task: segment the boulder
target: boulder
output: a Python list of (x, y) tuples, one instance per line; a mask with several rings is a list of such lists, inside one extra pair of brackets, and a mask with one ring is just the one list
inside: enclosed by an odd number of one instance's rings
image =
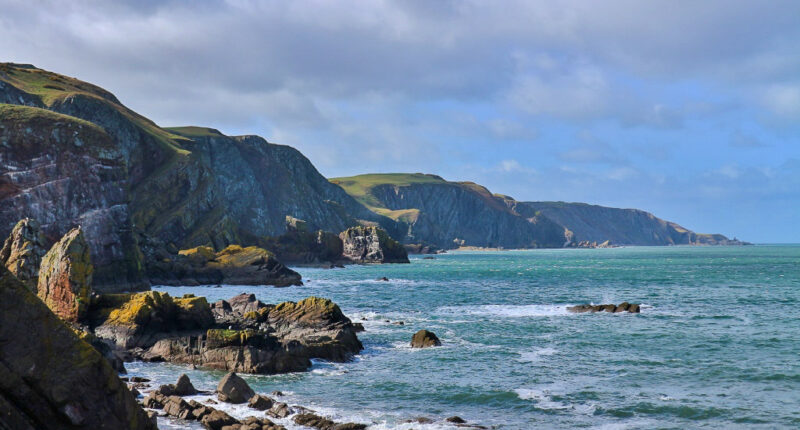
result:
[(411, 348), (424, 348), (429, 347), (440, 346), (441, 343), (437, 336), (432, 332), (423, 329), (415, 333), (412, 338), (411, 343)]
[(225, 426), (230, 426), (238, 423), (237, 420), (226, 413), (225, 412), (214, 409), (207, 414), (202, 417), (200, 421), (207, 428), (211, 430), (221, 430)]
[(266, 396), (258, 394), (255, 394), (248, 402), (248, 407), (261, 411), (265, 411), (269, 409), (273, 406), (274, 402), (273, 400)]
[(393, 239), (383, 230), (377, 227), (371, 226), (358, 226), (352, 227), (342, 232), (339, 236), (343, 243), (343, 257), (355, 263), (409, 263), (407, 252), (403, 246)]
[(219, 401), (238, 404), (239, 403), (245, 403), (255, 395), (255, 393), (244, 380), (233, 372), (229, 372), (219, 383), (216, 390)]
[(279, 402), (275, 402), (273, 405), (266, 413), (268, 415), (275, 418), (285, 418), (293, 413), (293, 410), (285, 403)]
[(30, 218), (25, 218), (16, 224), (0, 251), (0, 263), (4, 266), (33, 292), (37, 291), (38, 274), (42, 258), (47, 252), (45, 237), (41, 230), (38, 222)]
[(43, 258), (40, 266), (37, 287), (37, 294), (54, 313), (64, 320), (70, 322), (77, 322), (83, 320), (87, 313), (90, 301), (93, 267), (91, 263), (90, 251), (79, 226), (71, 230), (48, 251)]
[(446, 421), (451, 423), (458, 424), (465, 424), (466, 422), (467, 421), (458, 416), (452, 416), (447, 418), (446, 417)]
[(0, 427), (19, 430), (84, 429), (157, 430), (151, 420), (108, 362), (91, 346), (82, 340), (24, 285), (15, 278), (4, 266), (0, 266), (0, 353)]
[(197, 394), (198, 392), (195, 388), (186, 374), (181, 374), (177, 381), (175, 385), (174, 393), (179, 396), (188, 396)]

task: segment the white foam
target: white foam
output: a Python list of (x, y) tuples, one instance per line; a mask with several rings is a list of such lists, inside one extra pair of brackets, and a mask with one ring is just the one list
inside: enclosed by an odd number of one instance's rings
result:
[(520, 361), (529, 362), (536, 362), (540, 361), (543, 357), (550, 356), (559, 352), (556, 349), (548, 347), (544, 347), (542, 348), (538, 348), (532, 351), (520, 353)]
[(594, 404), (571, 404), (552, 400), (551, 393), (549, 390), (545, 389), (540, 390), (538, 389), (521, 388), (514, 390), (519, 398), (525, 400), (533, 400), (535, 403), (537, 408), (551, 410), (570, 410), (580, 414), (593, 415), (597, 408)]
[(566, 308), (571, 305), (555, 305), (533, 304), (531, 305), (492, 305), (470, 306), (449, 306), (441, 307), (436, 310), (437, 313), (450, 314), (489, 316), (495, 316), (513, 318), (555, 316), (570, 315)]

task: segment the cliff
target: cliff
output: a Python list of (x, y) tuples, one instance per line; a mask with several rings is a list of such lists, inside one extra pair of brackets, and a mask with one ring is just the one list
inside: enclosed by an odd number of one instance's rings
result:
[(211, 128), (191, 127), (165, 129), (122, 105), (113, 94), (94, 85), (29, 66), (3, 62), (0, 66), (0, 237), (5, 237), (19, 220), (26, 217), (38, 219), (50, 243), (79, 224), (92, 250), (91, 257), (96, 266), (94, 285), (99, 292), (147, 289), (146, 263), (154, 259), (154, 248), (166, 249), (173, 254), (182, 249), (205, 245), (220, 250), (231, 244), (256, 244), (259, 237), (283, 234), (286, 215), (302, 219), (315, 228), (336, 232), (364, 223), (381, 225), (390, 232), (396, 227), (393, 220), (369, 211), (340, 188), (328, 182), (298, 150), (285, 146), (272, 144), (257, 136), (228, 137)]
[(415, 174), (369, 174), (351, 177), (335, 178), (330, 181), (339, 185), (352, 196), (377, 213), (395, 219), (404, 229), (401, 239), (403, 243), (433, 245), (447, 249), (462, 246), (519, 248), (560, 247), (566, 242), (563, 228), (539, 214), (521, 215), (507, 204), (508, 197), (494, 195), (484, 187), (470, 182), (449, 182), (435, 175)]
[(570, 232), (568, 234), (571, 244), (584, 241), (601, 243), (609, 240), (613, 245), (741, 245), (745, 243), (719, 234), (706, 234), (696, 233), (675, 223), (663, 220), (650, 213), (636, 209), (620, 209), (580, 203), (550, 202), (519, 202), (516, 210), (525, 213), (538, 212), (558, 223)]

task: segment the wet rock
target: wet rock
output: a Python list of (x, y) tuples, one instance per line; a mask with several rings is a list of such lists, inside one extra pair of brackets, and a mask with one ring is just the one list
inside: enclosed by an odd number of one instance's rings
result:
[(467, 421), (458, 416), (452, 416), (447, 418), (446, 417), (446, 421), (451, 423), (460, 424), (465, 424), (466, 422)]
[(220, 401), (237, 404), (246, 402), (253, 397), (255, 393), (244, 380), (233, 372), (229, 372), (219, 383), (216, 390), (217, 396)]
[(412, 348), (423, 348), (430, 347), (439, 346), (442, 344), (438, 338), (434, 333), (427, 330), (420, 330), (412, 336), (411, 344)]
[(269, 409), (274, 405), (274, 401), (268, 397), (259, 394), (255, 394), (248, 402), (248, 407), (261, 411), (265, 411)]
[(384, 276), (385, 277), (378, 278), (377, 281), (381, 281), (388, 282), (389, 280), (388, 278)]
[(109, 363), (91, 346), (82, 340), (24, 285), (15, 278), (4, 266), (0, 266), (0, 338), (2, 342), (0, 349), (0, 390), (3, 406), (0, 427), (11, 429), (26, 429), (49, 430), (78, 428), (156, 430), (151, 421)]
[(366, 227), (362, 226), (352, 227), (341, 233), (339, 236), (343, 243), (343, 256), (355, 263), (409, 263), (406, 249), (396, 241), (387, 235), (385, 231), (377, 227), (371, 226)]
[(36, 293), (40, 263), (47, 251), (46, 240), (37, 221), (30, 218), (25, 218), (16, 224), (0, 251), (0, 264), (5, 265), (7, 269), (32, 291)]
[(353, 328), (353, 331), (357, 333), (360, 332), (364, 332), (365, 330), (365, 329), (362, 323), (354, 323), (352, 324)]
[(238, 423), (237, 420), (226, 413), (215, 409), (212, 410), (212, 411), (202, 417), (201, 422), (205, 427), (211, 430), (221, 430), (224, 426), (228, 426), (233, 425)]
[(174, 394), (181, 396), (188, 396), (197, 394), (198, 392), (193, 385), (187, 375), (181, 374), (175, 385)]
[(142, 403), (144, 407), (152, 409), (163, 409), (164, 405), (167, 400), (167, 396), (157, 391), (152, 391), (145, 397)]
[(91, 260), (89, 247), (84, 238), (82, 231), (79, 227), (70, 231), (45, 254), (40, 265), (37, 286), (37, 294), (54, 313), (64, 320), (70, 322), (77, 322), (83, 320), (89, 308), (91, 291), (92, 276), (94, 271)]
[(297, 424), (304, 426), (310, 427), (314, 427), (322, 430), (326, 430), (333, 429), (336, 423), (330, 420), (311, 413), (301, 413), (293, 416), (293, 421)]
[(623, 302), (619, 305), (609, 304), (594, 305), (586, 304), (567, 307), (567, 311), (574, 313), (584, 313), (591, 312), (589, 313), (601, 312), (620, 313), (625, 312), (636, 313), (640, 312), (640, 304), (630, 304), (627, 302)]
[(281, 391), (277, 391), (277, 390), (271, 393), (273, 396), (280, 397), (284, 395)]
[(166, 402), (163, 408), (164, 412), (171, 416), (176, 417), (183, 419), (186, 419), (191, 409), (189, 404), (179, 396), (173, 395), (168, 397)]
[(293, 413), (292, 409), (285, 403), (279, 402), (275, 402), (273, 405), (266, 413), (268, 415), (275, 418), (285, 418)]

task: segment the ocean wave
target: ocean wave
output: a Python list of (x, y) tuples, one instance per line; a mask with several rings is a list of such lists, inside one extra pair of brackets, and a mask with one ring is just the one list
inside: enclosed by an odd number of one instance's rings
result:
[(550, 356), (558, 353), (558, 350), (548, 347), (541, 347), (543, 348), (538, 348), (532, 351), (525, 352), (519, 353), (520, 355), (519, 361), (528, 362), (536, 362), (540, 361), (543, 357)]
[(450, 315), (465, 315), (490, 316), (514, 318), (531, 317), (539, 317), (556, 316), (573, 315), (567, 311), (567, 307), (573, 305), (555, 305), (533, 304), (531, 305), (489, 305), (467, 306), (445, 306), (436, 309), (436, 313)]
[(548, 411), (568, 411), (585, 415), (593, 415), (597, 408), (594, 404), (575, 404), (554, 400), (553, 395), (549, 390), (544, 389), (520, 388), (514, 391), (520, 399), (534, 401), (536, 408)]

